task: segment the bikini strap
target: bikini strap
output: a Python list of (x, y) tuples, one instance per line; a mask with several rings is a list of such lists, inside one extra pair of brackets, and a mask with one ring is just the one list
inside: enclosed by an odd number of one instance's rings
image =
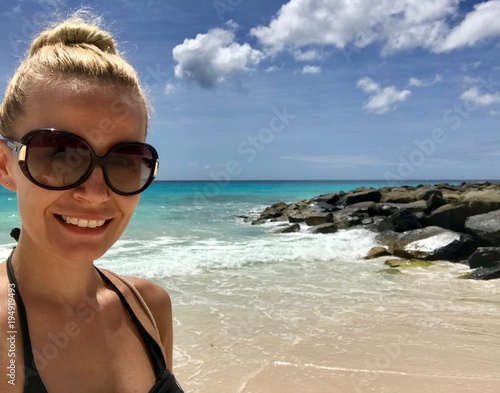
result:
[(118, 274), (108, 270), (106, 270), (106, 272), (110, 273), (121, 281), (132, 291), (139, 301), (143, 309), (144, 310), (158, 335), (160, 335), (160, 333), (153, 315), (144, 299), (135, 286), (130, 282), (122, 276)]
[(166, 363), (161, 349), (155, 339), (149, 334), (133, 311), (125, 297), (117, 287), (101, 270), (96, 268), (97, 271), (104, 280), (119, 297), (123, 305), (128, 312), (134, 323), (137, 327), (145, 343), (152, 358), (153, 366), (155, 370), (155, 374), (157, 378), (163, 373), (166, 368)]

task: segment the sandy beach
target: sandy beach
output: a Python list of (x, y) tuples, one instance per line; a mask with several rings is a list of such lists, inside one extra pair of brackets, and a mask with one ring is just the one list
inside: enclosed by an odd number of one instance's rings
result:
[[(169, 280), (170, 290), (175, 306), (175, 373), (187, 392), (226, 392), (230, 393), (289, 392), (325, 393), (330, 392), (393, 392), (460, 393), (471, 392), (494, 393), (500, 391), (499, 356), (500, 340), (500, 321), (495, 311), (500, 304), (500, 289), (491, 282), (473, 283), (460, 280), (448, 281), (460, 268), (444, 265), (436, 269), (441, 271), (413, 273), (404, 278), (381, 278), (378, 294), (373, 291), (371, 303), (357, 304), (356, 299), (362, 290), (340, 284), (329, 286), (327, 263), (318, 263), (308, 270), (309, 277), (293, 281), (290, 266), (275, 266), (273, 274), (265, 269), (251, 268), (244, 270), (211, 273), (185, 280)], [(445, 277), (441, 290), (428, 288), (434, 280), (433, 274)], [(415, 281), (414, 288), (395, 287), (389, 283), (401, 280)], [(405, 290), (420, 295), (412, 301), (401, 299)], [(488, 299), (480, 298), (487, 293), (491, 294)]]

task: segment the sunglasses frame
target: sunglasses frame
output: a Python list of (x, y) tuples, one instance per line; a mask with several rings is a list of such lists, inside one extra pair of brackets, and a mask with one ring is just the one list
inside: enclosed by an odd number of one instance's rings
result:
[[(155, 148), (147, 143), (139, 142), (121, 142), (114, 145), (102, 156), (97, 155), (91, 145), (82, 137), (71, 132), (52, 128), (42, 128), (31, 130), (22, 137), (21, 142), (14, 141), (0, 134), (0, 137), (13, 152), (18, 159), (18, 163), (23, 173), (31, 182), (40, 187), (48, 190), (61, 191), (76, 188), (87, 180), (97, 165), (102, 166), (105, 181), (107, 186), (114, 192), (119, 195), (126, 196), (130, 196), (138, 194), (144, 191), (153, 181), (158, 171), (159, 165), (159, 157)], [(83, 144), (89, 150), (91, 161), (88, 169), (82, 177), (76, 182), (70, 185), (58, 187), (50, 186), (39, 183), (30, 173), (26, 160), (30, 140), (41, 132), (49, 132), (67, 136), (77, 140)], [(134, 145), (145, 146), (152, 152), (152, 161), (154, 161), (154, 167), (147, 181), (139, 190), (130, 192), (124, 192), (117, 189), (110, 182), (107, 171), (106, 160), (110, 152), (122, 146), (131, 146)]]

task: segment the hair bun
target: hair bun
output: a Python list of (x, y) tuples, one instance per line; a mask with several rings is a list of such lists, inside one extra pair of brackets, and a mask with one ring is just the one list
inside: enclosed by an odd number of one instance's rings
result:
[(99, 27), (97, 20), (87, 21), (77, 14), (74, 17), (56, 26), (41, 33), (33, 42), (30, 49), (29, 56), (35, 55), (42, 47), (60, 44), (68, 46), (89, 45), (94, 46), (103, 52), (112, 54), (116, 54), (116, 43), (111, 35)]

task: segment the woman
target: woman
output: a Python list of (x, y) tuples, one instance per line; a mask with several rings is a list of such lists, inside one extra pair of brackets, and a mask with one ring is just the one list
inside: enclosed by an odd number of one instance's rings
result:
[(140, 193), (153, 181), (157, 168), (157, 154), (154, 148), (144, 142), (148, 123), (148, 105), (134, 69), (117, 53), (113, 38), (80, 12), (71, 18), (42, 33), (33, 40), (28, 57), (21, 64), (8, 86), (0, 111), (0, 184), (17, 193), (22, 226), (18, 243), (9, 258), (0, 265), (0, 370), (0, 392), (182, 392), (172, 375), (172, 319), (170, 298), (162, 288), (148, 281), (136, 278), (124, 279), (108, 271), (95, 269), (93, 261), (103, 255), (123, 233), (139, 201)]

